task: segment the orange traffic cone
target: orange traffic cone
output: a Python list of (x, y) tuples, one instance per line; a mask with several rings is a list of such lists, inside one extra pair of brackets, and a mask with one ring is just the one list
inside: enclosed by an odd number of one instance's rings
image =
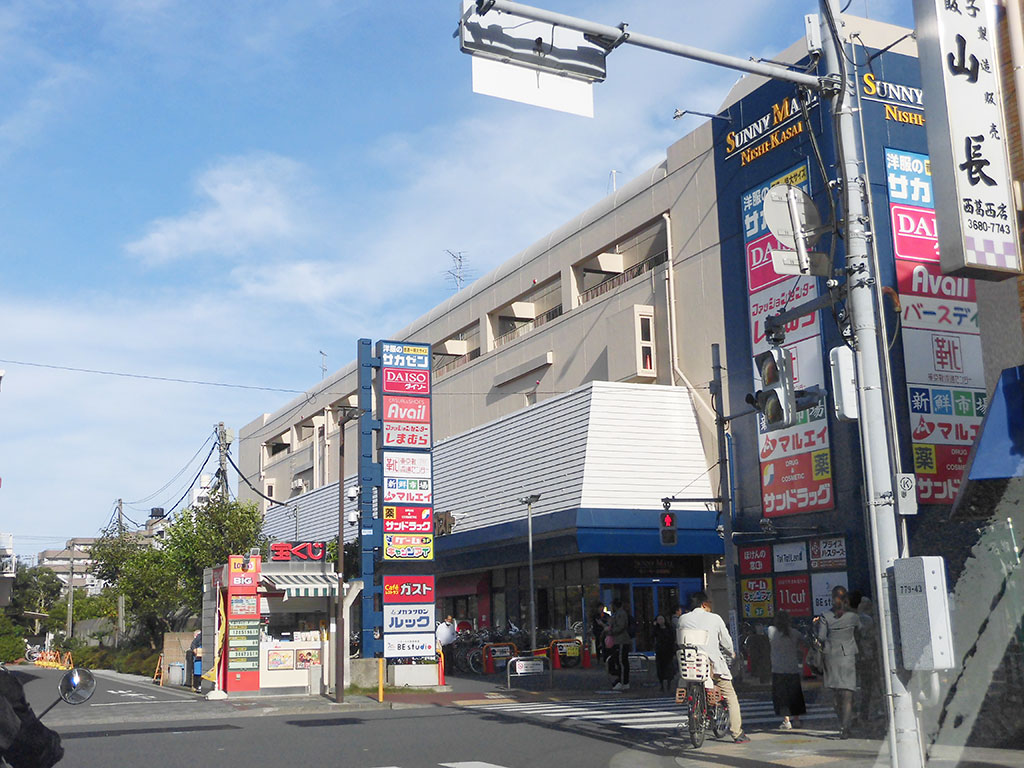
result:
[(553, 670), (561, 669), (560, 656), (556, 643), (552, 643), (549, 648), (551, 661), (551, 665)]

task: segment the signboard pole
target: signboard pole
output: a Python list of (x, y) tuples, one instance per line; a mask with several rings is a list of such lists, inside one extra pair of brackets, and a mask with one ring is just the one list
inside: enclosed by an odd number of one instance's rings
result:
[(371, 658), (383, 651), (382, 639), (375, 638), (374, 630), (382, 620), (382, 611), (376, 610), (375, 601), (382, 588), (375, 580), (375, 553), (381, 540), (380, 523), (373, 518), (373, 490), (375, 485), (379, 485), (380, 467), (375, 462), (374, 424), (372, 415), (373, 403), (373, 359), (370, 339), (359, 339), (357, 348), (359, 425), (358, 498), (361, 553), (361, 573), (363, 581), (361, 643), (362, 657)]
[(919, 768), (924, 765), (921, 737), (911, 695), (895, 665), (894, 624), (893, 607), (890, 603), (889, 575), (899, 552), (893, 486), (893, 470), (886, 426), (888, 420), (880, 367), (874, 285), (866, 225), (871, 219), (865, 204), (866, 183), (861, 173), (864, 164), (857, 138), (853, 107), (855, 96), (854, 78), (847, 72), (846, 52), (839, 49), (842, 44), (838, 31), (839, 10), (837, 0), (821, 0), (822, 38), (827, 71), (841, 74), (841, 90), (833, 103), (834, 116), (838, 123), (841, 184), (844, 200), (846, 271), (848, 275), (848, 306), (854, 335), (860, 412), (859, 426), (866, 493), (866, 513), (870, 524), (876, 569), (874, 576), (882, 636), (882, 660), (888, 681), (889, 735), (892, 764), (901, 768)]

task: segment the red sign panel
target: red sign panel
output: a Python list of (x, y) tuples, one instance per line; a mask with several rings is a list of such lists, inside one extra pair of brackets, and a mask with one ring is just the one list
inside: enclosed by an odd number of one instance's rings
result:
[(760, 546), (745, 547), (739, 548), (739, 565), (741, 574), (769, 574), (772, 569), (772, 558), (771, 547), (768, 545), (758, 545)]
[(313, 542), (299, 542), (277, 542), (270, 544), (271, 561), (323, 561), (326, 556), (326, 542), (321, 541)]
[(940, 259), (936, 229), (936, 215), (933, 209), (897, 204), (890, 204), (895, 253), (897, 257), (938, 263)]
[(754, 293), (768, 286), (786, 279), (787, 276), (776, 273), (774, 269), (770, 250), (789, 250), (782, 247), (774, 235), (766, 234), (747, 243), (746, 247), (749, 283), (749, 293)]
[(926, 444), (914, 443), (913, 448), (918, 498), (919, 503), (944, 504), (952, 504), (959, 490), (972, 446), (968, 445)]
[(435, 587), (434, 576), (392, 576), (384, 575), (383, 580), (383, 603), (433, 603), (435, 599)]
[(390, 368), (382, 368), (382, 392), (387, 393), (429, 395), (430, 391), (431, 376), (429, 371), (408, 369)]
[(898, 290), (901, 297), (910, 295), (962, 302), (976, 302), (976, 287), (973, 279), (944, 275), (939, 265), (900, 260), (896, 260), (896, 266)]
[(777, 611), (785, 610), (793, 617), (807, 617), (812, 615), (810, 580), (808, 574), (798, 574), (796, 575), (776, 575), (775, 580), (775, 599)]
[(828, 448), (769, 461), (762, 460), (762, 497), (765, 516), (769, 517), (787, 514), (827, 510), (833, 508), (830, 456)]
[(430, 424), (430, 399), (406, 396), (388, 396), (383, 396), (382, 420), (386, 422), (391, 421), (421, 423)]
[(422, 533), (429, 534), (433, 533), (433, 509), (429, 507), (386, 505), (383, 510), (383, 528), (385, 533)]

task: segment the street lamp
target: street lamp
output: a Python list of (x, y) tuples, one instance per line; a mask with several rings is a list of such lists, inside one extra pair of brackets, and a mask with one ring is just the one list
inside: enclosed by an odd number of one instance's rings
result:
[(521, 497), (518, 502), (527, 506), (528, 562), (530, 599), (529, 598), (530, 612), (530, 627), (531, 649), (535, 651), (536, 647), (536, 614), (535, 597), (533, 551), (532, 516), (532, 507), (542, 496), (536, 493)]

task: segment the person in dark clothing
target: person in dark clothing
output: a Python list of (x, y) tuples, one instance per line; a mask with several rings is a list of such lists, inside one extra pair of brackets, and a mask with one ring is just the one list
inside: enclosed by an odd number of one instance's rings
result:
[(603, 662), (608, 655), (609, 651), (605, 645), (604, 636), (609, 626), (609, 622), (607, 612), (603, 603), (597, 606), (597, 609), (592, 619), (591, 632), (595, 643), (598, 662)]
[(25, 697), (22, 683), (9, 671), (0, 664), (0, 756), (13, 768), (50, 768), (62, 759), (64, 752), (59, 734), (46, 727), (39, 721)]
[(676, 661), (676, 644), (675, 631), (666, 621), (664, 615), (660, 615), (655, 618), (654, 635), (654, 644), (656, 667), (660, 690), (664, 690), (669, 687), (675, 675)]
[(191, 687), (195, 692), (199, 692), (201, 688), (202, 676), (202, 662), (203, 650), (201, 630), (196, 629), (189, 650), (192, 657), (188, 671), (192, 674), (185, 676), (191, 679)]
[(612, 690), (623, 691), (629, 690), (630, 684), (629, 653), (632, 646), (632, 639), (629, 633), (629, 615), (623, 606), (622, 600), (617, 598), (612, 602), (613, 613), (608, 633), (611, 637), (613, 642), (612, 653), (617, 657), (619, 678)]
[(772, 697), (774, 712), (783, 718), (780, 728), (784, 730), (800, 727), (800, 717), (806, 713), (806, 706), (801, 687), (800, 674), (802, 670), (802, 652), (803, 639), (799, 632), (792, 628), (790, 616), (785, 610), (777, 611), (774, 623), (767, 631), (771, 649), (772, 689)]

